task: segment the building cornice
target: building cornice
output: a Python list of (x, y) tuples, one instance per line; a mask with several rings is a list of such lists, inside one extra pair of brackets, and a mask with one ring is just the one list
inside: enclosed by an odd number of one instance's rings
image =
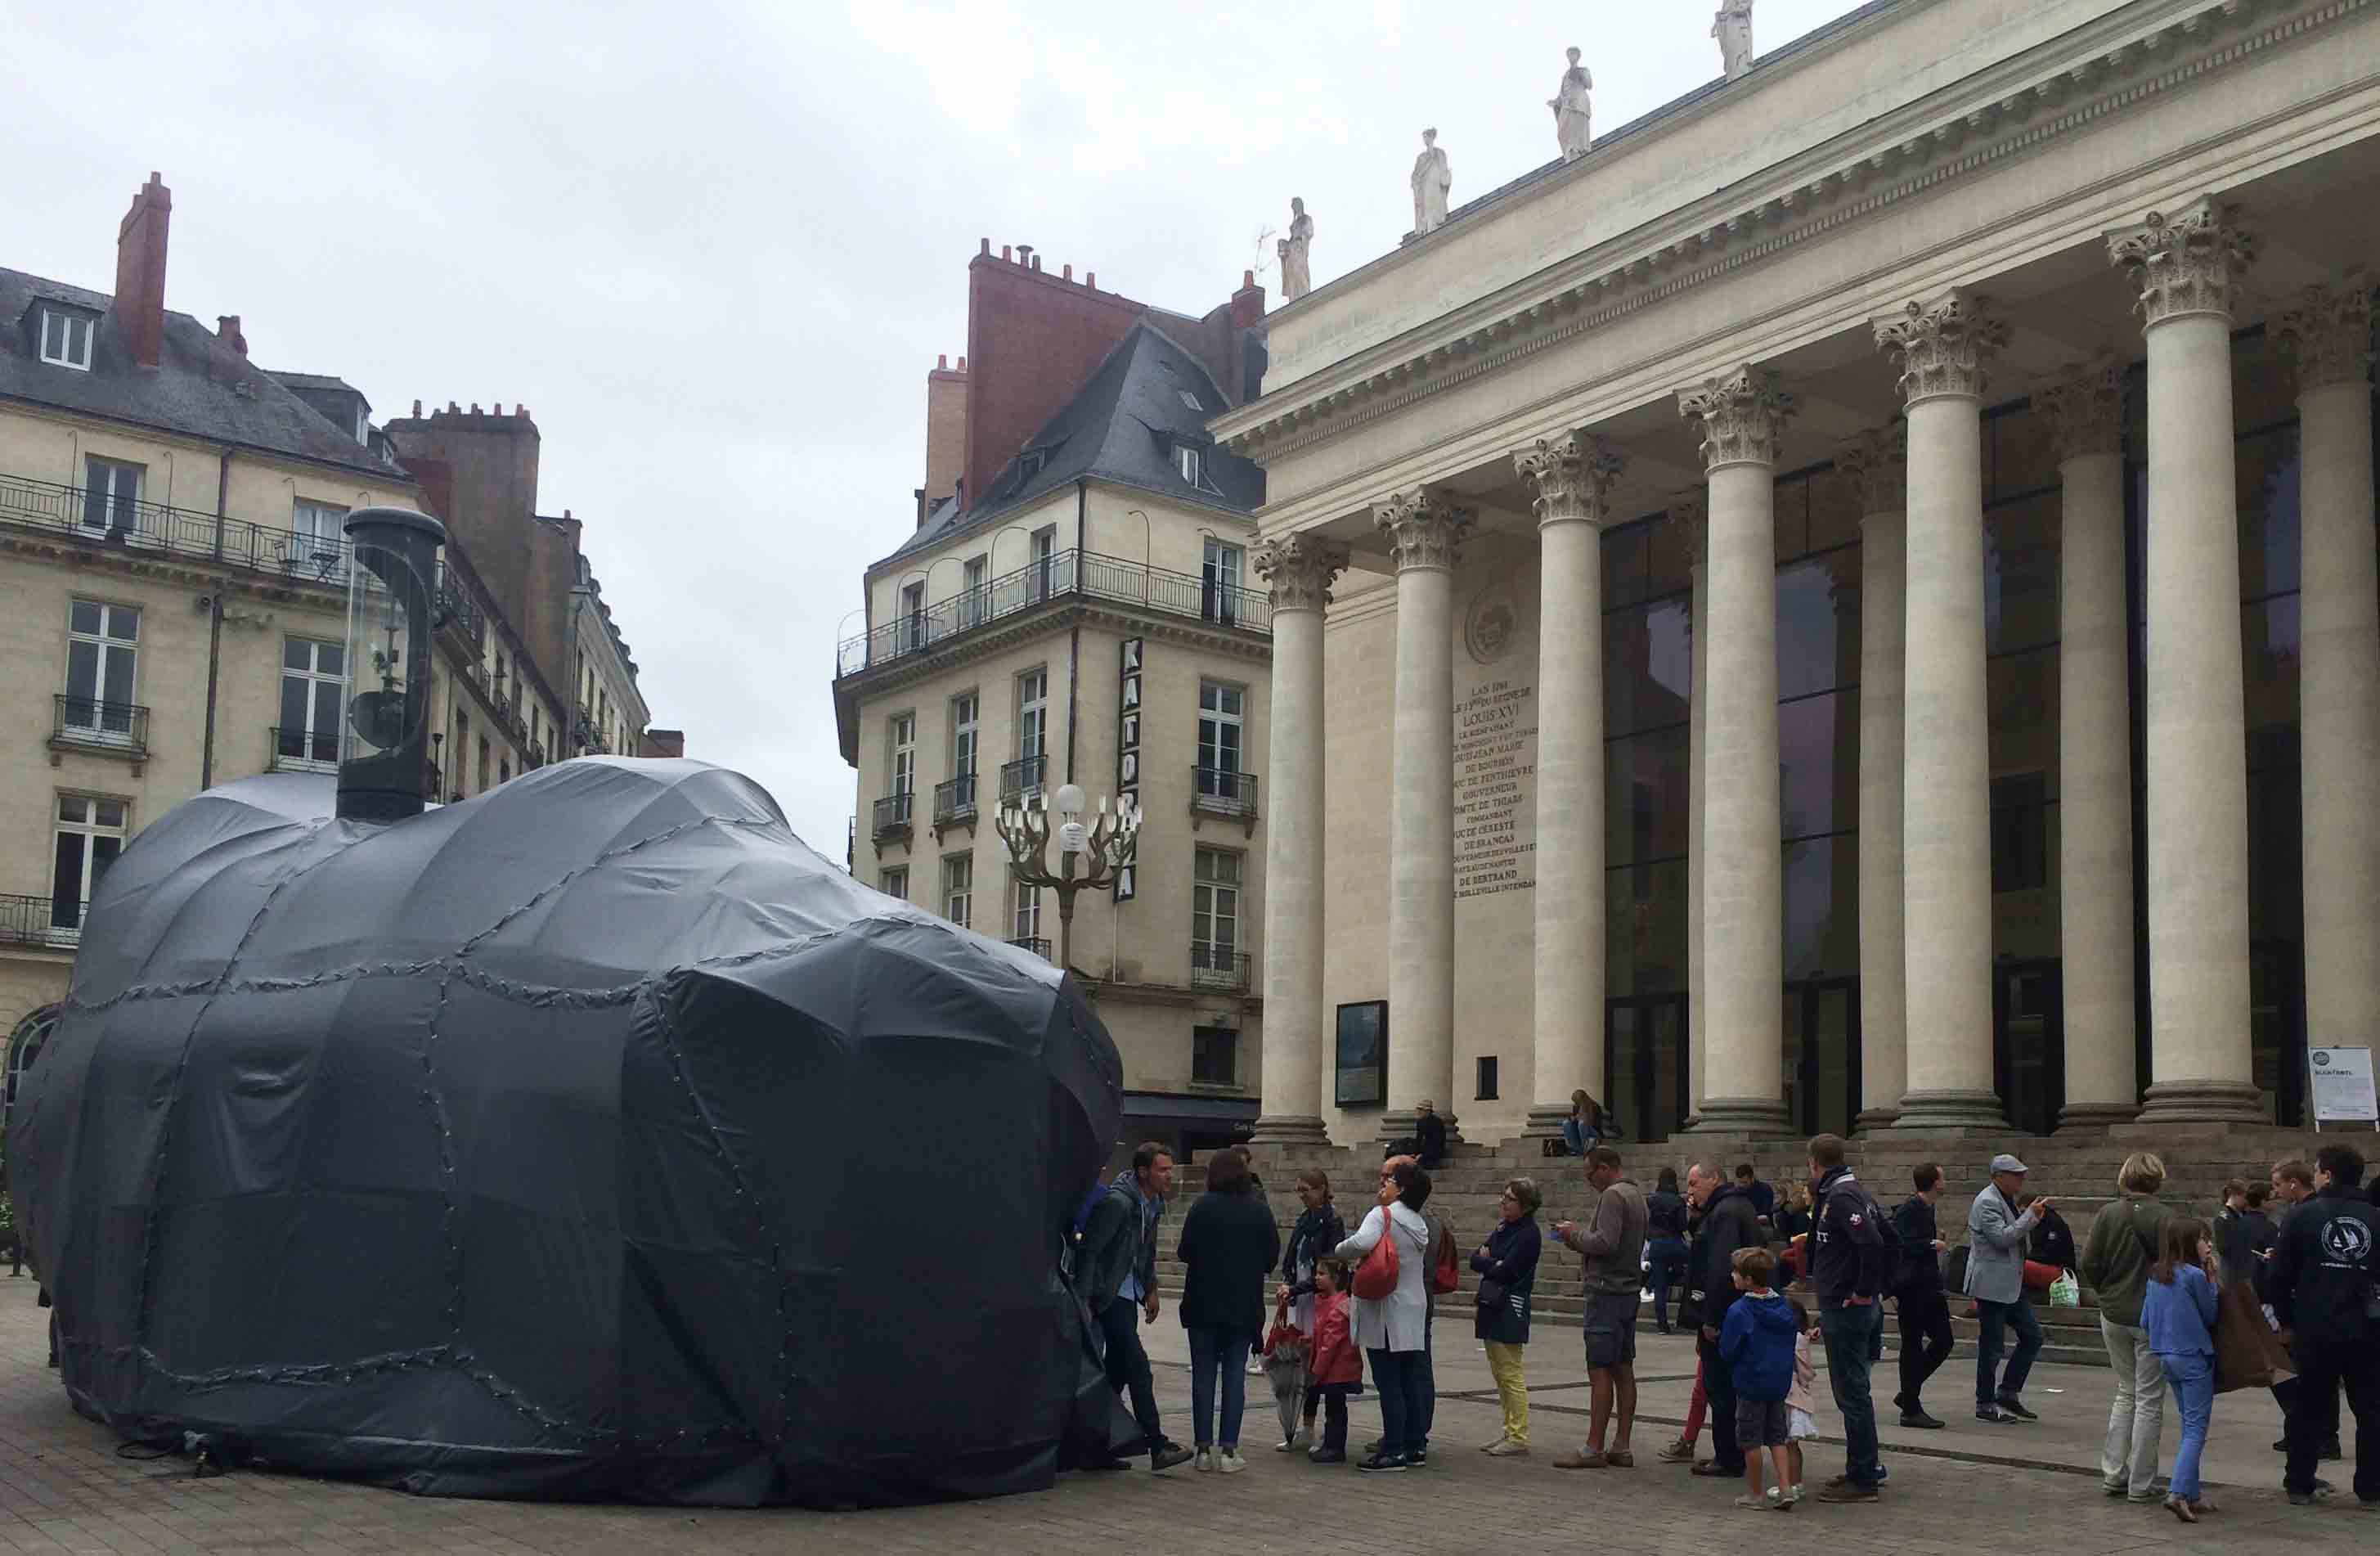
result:
[(2380, 0), (2173, 0), (2112, 14), (1783, 164), (1578, 255), (1216, 419), (1217, 439), (1259, 463), (1321, 443), (1682, 294), (2037, 149), (2046, 141), (2366, 11)]

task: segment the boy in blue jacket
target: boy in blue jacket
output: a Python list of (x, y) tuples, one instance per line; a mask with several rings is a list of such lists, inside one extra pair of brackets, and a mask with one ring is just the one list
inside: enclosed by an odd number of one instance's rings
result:
[[(1745, 1452), (1747, 1491), (1734, 1500), (1739, 1509), (1791, 1512), (1794, 1502), (1789, 1460), (1791, 1440), (1786, 1400), (1793, 1385), (1798, 1327), (1791, 1305), (1768, 1286), (1776, 1267), (1775, 1256), (1764, 1247), (1746, 1247), (1732, 1256), (1733, 1284), (1743, 1295), (1726, 1312), (1718, 1349), (1736, 1388), (1738, 1441)], [(1776, 1484), (1764, 1492), (1761, 1449), (1767, 1449), (1776, 1475)]]

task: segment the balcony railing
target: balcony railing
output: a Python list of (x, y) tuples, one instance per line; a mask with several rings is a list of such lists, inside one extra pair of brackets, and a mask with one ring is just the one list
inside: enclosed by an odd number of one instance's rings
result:
[(338, 737), (335, 730), (310, 731), (304, 729), (275, 726), (269, 731), (270, 772), (334, 772), (339, 764)]
[(79, 941), (79, 930), (89, 904), (72, 899), (61, 900), (51, 893), (0, 895), (0, 942), (27, 945), (71, 948)]
[(1045, 937), (1029, 937), (1013, 938), (1007, 942), (1013, 946), (1029, 951), (1046, 960), (1051, 957), (1051, 942)]
[(938, 826), (973, 819), (977, 813), (977, 774), (968, 772), (937, 784), (933, 792), (933, 821)]
[(1195, 814), (1212, 815), (1252, 821), (1257, 812), (1257, 779), (1255, 774), (1239, 771), (1194, 766), (1190, 807)]
[(99, 751), (137, 760), (146, 760), (150, 711), (146, 706), (107, 701), (66, 694), (55, 694), (54, 730), (49, 742), (52, 748)]
[(1070, 550), (1057, 553), (917, 611), (907, 612), (837, 646), (837, 676), (847, 676), (944, 645), (960, 635), (1061, 598), (1085, 598), (1131, 604), (1151, 611), (1263, 634), (1269, 632), (1269, 598), (1267, 591), (1244, 588), (1199, 574), (1184, 574), (1095, 553)]
[(1233, 942), (1192, 942), (1190, 949), (1190, 979), (1193, 989), (1244, 992), (1251, 987), (1252, 961), (1250, 954), (1239, 951)]
[(1047, 756), (1031, 756), (1003, 764), (1000, 771), (999, 786), (999, 801), (1004, 805), (1039, 792), (1046, 783), (1048, 764)]
[(911, 831), (914, 794), (904, 792), (880, 798), (874, 804), (872, 836), (878, 840), (908, 836)]
[(321, 536), (143, 501), (127, 501), (102, 491), (10, 475), (0, 475), (0, 521), (47, 529), (100, 545), (197, 558), (268, 572), (296, 581), (345, 589), (351, 548), (345, 535)]

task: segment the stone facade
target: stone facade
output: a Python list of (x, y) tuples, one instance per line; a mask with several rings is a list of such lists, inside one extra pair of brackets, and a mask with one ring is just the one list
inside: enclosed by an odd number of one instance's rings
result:
[[(1277, 765), (1319, 760), (1330, 806), (1318, 833), (1273, 833), (1272, 876), (1326, 882), (1308, 937), (1323, 949), (1310, 1035), (1275, 1034), (1264, 1134), (1284, 1141), (1392, 1137), (1423, 1096), (1481, 1140), (1547, 1130), (1575, 1088), (1609, 1100), (1642, 1138), (1694, 1124), (1723, 1138), (1826, 1128), (1984, 1129), (2299, 1123), (2307, 1042), (2367, 1042), (2380, 1012), (2380, 623), (2374, 620), (2368, 237), (2330, 218), (2380, 192), (2380, 9), (2308, 0), (1907, 0), (1865, 7), (1569, 160), (1548, 164), (1275, 314), (1264, 396), (1217, 419), (1217, 436), (1266, 466), (1262, 535), (1349, 548), (1321, 633), (1276, 641), (1275, 687), (1319, 683), (1318, 717), (1273, 730)], [(1386, 1103), (1335, 1106), (1337, 1020), (1387, 1002)], [(1597, 546), (1572, 544), (1571, 466), (1540, 453), (1585, 437), (1617, 456)], [(1431, 502), (1471, 517), (1459, 549), (1415, 518)], [(1474, 737), (1497, 708), (1526, 708), (1506, 742)], [(1608, 750), (1593, 774), (1574, 756), (1587, 729)]]

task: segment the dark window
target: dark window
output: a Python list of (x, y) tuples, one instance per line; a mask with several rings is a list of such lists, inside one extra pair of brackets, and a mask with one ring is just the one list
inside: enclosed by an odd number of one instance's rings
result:
[(1475, 1059), (1476, 1072), (1475, 1100), (1487, 1100), (1499, 1099), (1499, 1059), (1495, 1056), (1482, 1056)]
[(1236, 1052), (1238, 1033), (1230, 1027), (1198, 1027), (1193, 1032), (1192, 1080), (1196, 1084), (1220, 1086), (1236, 1086)]
[(2036, 772), (2015, 774), (1993, 780), (1990, 791), (1990, 821), (1993, 892), (1997, 893), (2039, 889), (2046, 884), (2048, 858), (2046, 774)]
[(1385, 1000), (1339, 1005), (1336, 1010), (1334, 1100), (1340, 1106), (1379, 1106), (1385, 1104), (1388, 1030), (1388, 1003)]

